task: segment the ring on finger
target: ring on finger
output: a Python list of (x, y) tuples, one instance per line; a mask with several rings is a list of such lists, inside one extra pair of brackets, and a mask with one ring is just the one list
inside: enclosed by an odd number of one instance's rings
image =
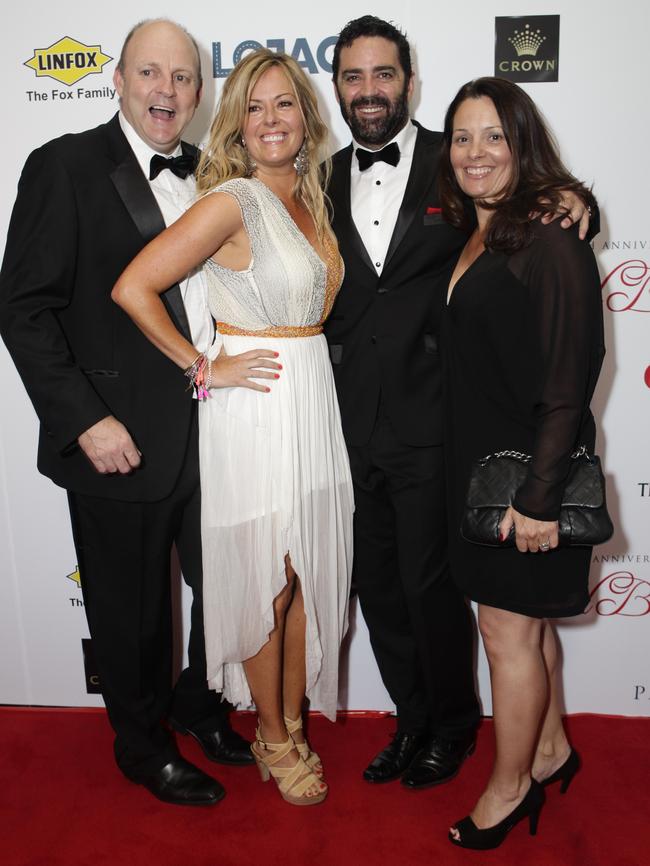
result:
[(539, 544), (539, 548), (542, 552), (546, 552), (549, 551), (550, 547), (550, 538), (545, 541), (546, 542), (542, 542)]

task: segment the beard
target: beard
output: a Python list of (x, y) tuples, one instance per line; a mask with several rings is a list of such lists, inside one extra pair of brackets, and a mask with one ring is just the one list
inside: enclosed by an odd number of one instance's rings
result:
[[(352, 133), (353, 138), (360, 144), (371, 146), (382, 146), (391, 140), (405, 125), (409, 117), (407, 87), (407, 81), (402, 92), (393, 102), (384, 96), (364, 97), (357, 97), (348, 106), (341, 97), (339, 103), (342, 116)], [(358, 116), (356, 109), (371, 106), (380, 106), (385, 108), (385, 114), (379, 118)]]

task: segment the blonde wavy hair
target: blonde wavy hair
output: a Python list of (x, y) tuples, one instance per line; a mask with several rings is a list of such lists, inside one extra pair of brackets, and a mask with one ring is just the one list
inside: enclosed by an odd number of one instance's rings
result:
[(314, 220), (319, 241), (327, 237), (335, 241), (329, 220), (327, 200), (323, 190), (327, 185), (331, 168), (330, 159), (324, 157), (324, 148), (327, 140), (328, 130), (319, 114), (317, 98), (306, 74), (292, 57), (263, 48), (250, 53), (240, 60), (226, 80), (214, 120), (211, 124), (208, 143), (201, 156), (196, 175), (198, 194), (205, 194), (230, 179), (249, 176), (247, 154), (242, 142), (243, 129), (246, 122), (251, 94), (257, 82), (268, 69), (277, 65), (286, 74), (298, 104), (305, 130), (305, 146), (309, 169), (303, 176), (297, 176), (293, 194), (307, 209)]

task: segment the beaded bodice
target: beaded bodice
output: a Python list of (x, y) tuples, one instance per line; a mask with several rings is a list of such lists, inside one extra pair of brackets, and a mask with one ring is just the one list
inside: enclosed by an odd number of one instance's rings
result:
[(241, 208), (243, 223), (249, 238), (252, 256), (249, 266), (242, 271), (233, 271), (209, 259), (206, 263), (206, 275), (210, 310), (215, 319), (243, 333), (272, 333), (295, 329), (298, 335), (304, 328), (316, 333), (329, 314), (342, 281), (343, 264), (335, 244), (329, 240), (325, 244), (326, 262), (322, 260), (297, 226), (280, 200), (260, 180), (239, 178), (227, 181), (215, 190), (233, 196)]

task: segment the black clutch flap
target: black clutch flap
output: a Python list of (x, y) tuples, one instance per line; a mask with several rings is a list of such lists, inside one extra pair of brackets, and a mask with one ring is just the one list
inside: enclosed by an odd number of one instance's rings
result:
[[(499, 526), (506, 510), (512, 503), (517, 491), (525, 481), (530, 456), (517, 451), (505, 451), (489, 455), (475, 462), (472, 468), (461, 528), (461, 536), (472, 543), (493, 546), (514, 545), (514, 528), (505, 542), (499, 540)], [(606, 506), (605, 480), (599, 458), (587, 455), (586, 448), (582, 447), (573, 454), (559, 515), (559, 535), (561, 545), (588, 546), (603, 543), (613, 535), (613, 525)]]

